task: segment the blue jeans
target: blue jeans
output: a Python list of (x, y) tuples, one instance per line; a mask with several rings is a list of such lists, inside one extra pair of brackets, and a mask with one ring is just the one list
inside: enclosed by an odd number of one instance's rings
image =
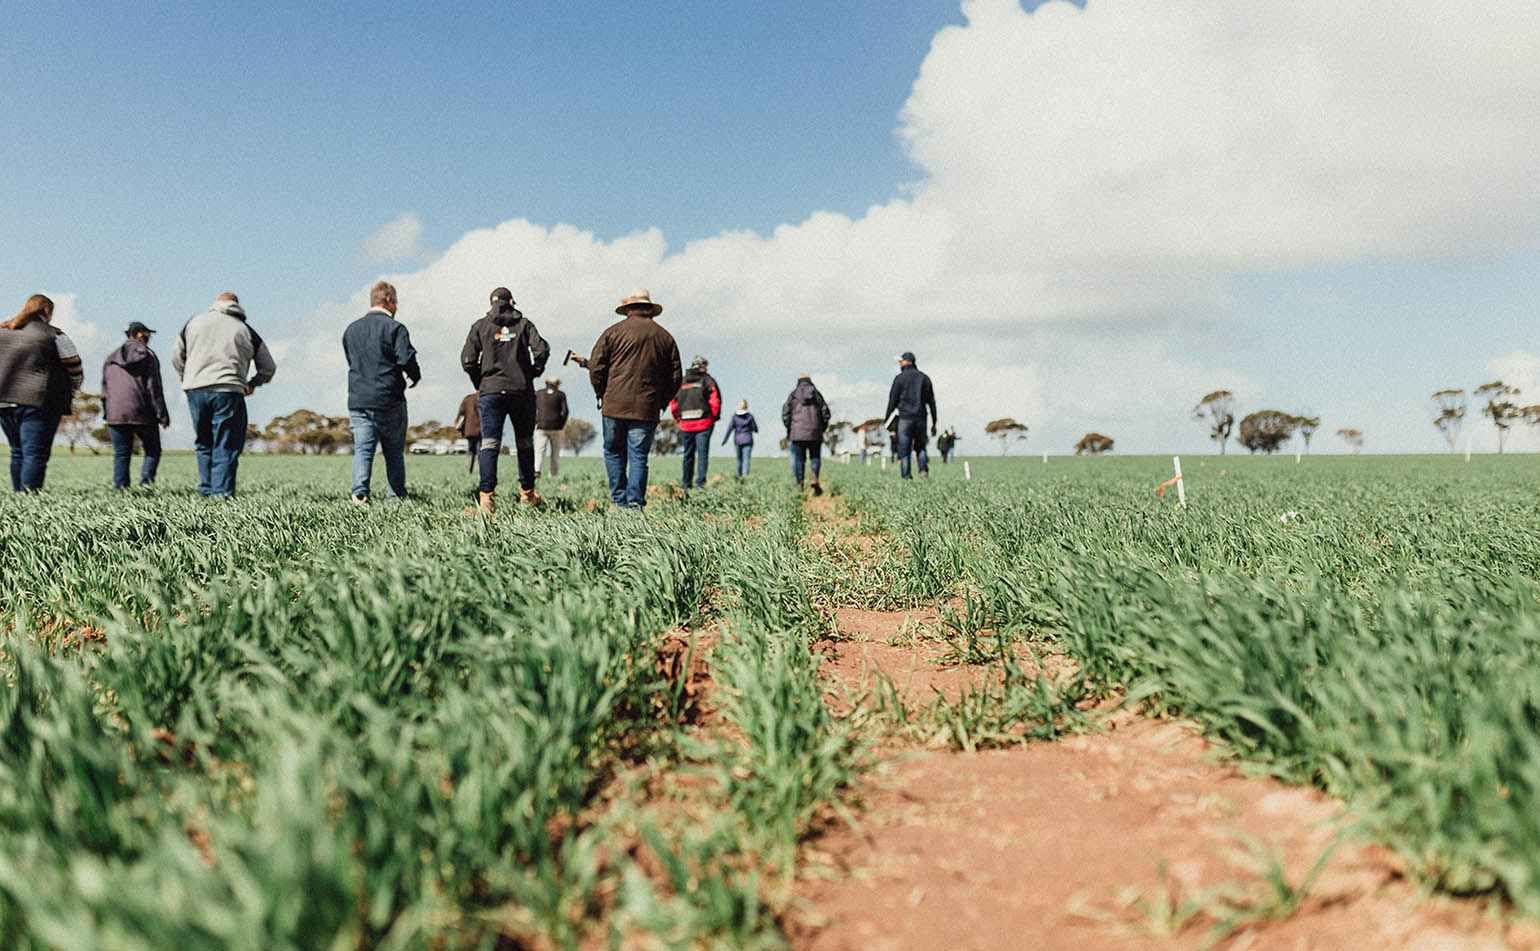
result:
[(533, 391), (517, 393), (492, 393), (479, 395), (478, 404), (481, 426), (481, 441), (478, 454), (480, 473), (479, 492), (492, 493), (497, 485), (498, 454), (500, 450), (505, 418), (511, 424), (514, 431), (519, 483), (522, 489), (533, 489), (535, 484), (534, 463), (535, 399)]
[(200, 495), (219, 498), (233, 496), (235, 489), (239, 457), (243, 451), (248, 420), (244, 393), (208, 390), (188, 390), (187, 398), (194, 429)]
[(155, 423), (145, 424), (110, 424), (109, 429), (113, 450), (114, 488), (127, 489), (130, 484), (131, 457), (136, 436), (143, 449), (145, 457), (142, 465), (139, 485), (144, 486), (154, 482), (161, 454), (161, 444), (159, 428)]
[(715, 427), (710, 427), (705, 430), (693, 433), (687, 432), (680, 432), (684, 452), (682, 484), (684, 488), (692, 488), (692, 472), (696, 474), (693, 484), (696, 488), (704, 485), (706, 481), (711, 437)]
[(620, 508), (640, 508), (645, 506), (648, 475), (648, 457), (657, 425), (655, 421), (618, 419), (602, 416), (604, 458), (613, 504)]
[(809, 460), (814, 483), (818, 482), (819, 477), (822, 442), (818, 440), (797, 441), (789, 442), (792, 472), (797, 483), (800, 487), (804, 480), (805, 469)]
[(388, 409), (350, 409), (349, 415), (354, 444), (351, 493), (354, 497), (369, 498), (371, 493), (372, 468), (377, 447), (383, 453), (387, 485), (387, 498), (406, 498), (406, 488), (404, 458), (407, 424), (407, 408), (404, 402)]
[(924, 418), (908, 419), (902, 417), (898, 420), (897, 433), (897, 451), (900, 461), (900, 473), (902, 478), (907, 479), (911, 478), (911, 451), (917, 459), (919, 471), (923, 474), (928, 473), (927, 437)]
[(10, 468), (13, 490), (35, 492), (42, 488), (53, 441), (62, 414), (30, 407), (18, 406), (0, 409), (0, 425), (10, 446)]
[(736, 446), (737, 472), (738, 477), (742, 478), (749, 475), (753, 445), (753, 443)]

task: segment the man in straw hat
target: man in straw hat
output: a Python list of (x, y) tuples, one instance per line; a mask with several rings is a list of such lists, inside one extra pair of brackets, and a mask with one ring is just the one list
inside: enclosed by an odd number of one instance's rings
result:
[(559, 470), (559, 454), (562, 444), (564, 427), (569, 417), (569, 409), (565, 393), (561, 391), (559, 377), (546, 377), (545, 387), (536, 393), (535, 402), (536, 431), (535, 470), (537, 477), (541, 474), (545, 457), (549, 456), (549, 474), (556, 476)]
[(664, 308), (652, 302), (646, 287), (634, 287), (614, 311), (625, 318), (604, 330), (587, 359), (577, 357), (578, 364), (586, 366), (601, 409), (604, 457), (612, 500), (617, 509), (635, 509), (644, 507), (648, 473), (648, 456), (660, 415), (682, 384), (681, 358), (673, 337), (653, 320)]

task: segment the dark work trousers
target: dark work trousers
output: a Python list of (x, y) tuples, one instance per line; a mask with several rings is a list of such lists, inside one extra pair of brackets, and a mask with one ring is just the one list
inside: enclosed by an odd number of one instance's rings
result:
[(161, 454), (161, 441), (159, 427), (153, 423), (143, 424), (110, 424), (109, 429), (113, 451), (114, 473), (114, 488), (125, 489), (130, 486), (131, 459), (135, 437), (139, 440), (145, 456), (141, 469), (139, 485), (144, 486), (154, 483)]
[(479, 492), (489, 493), (494, 491), (498, 480), (498, 460), (505, 418), (513, 427), (517, 458), (519, 482), (521, 489), (533, 489), (535, 484), (534, 461), (535, 400), (533, 391), (511, 393), (482, 393), (478, 398), (482, 437), (478, 455), (480, 472)]

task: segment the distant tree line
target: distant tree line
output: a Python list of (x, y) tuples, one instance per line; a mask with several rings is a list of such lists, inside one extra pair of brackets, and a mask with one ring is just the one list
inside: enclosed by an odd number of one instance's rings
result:
[[(1497, 432), (1499, 453), (1503, 452), (1507, 431), (1519, 421), (1540, 428), (1540, 404), (1520, 406), (1520, 390), (1499, 380), (1489, 381), (1475, 388), (1471, 395), (1475, 397), (1480, 413), (1489, 419)], [(1432, 422), (1444, 437), (1450, 452), (1455, 451), (1456, 444), (1470, 405), (1466, 392), (1459, 388), (1445, 388), (1431, 395), (1438, 412)]]

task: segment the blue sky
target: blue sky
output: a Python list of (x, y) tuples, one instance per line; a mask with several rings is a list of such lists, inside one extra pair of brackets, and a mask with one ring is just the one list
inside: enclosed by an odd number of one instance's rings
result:
[[(880, 414), (894, 351), (912, 347), (935, 377), (944, 415), (981, 449), (983, 420), (1010, 414), (1033, 426), (1025, 451), (1063, 451), (1090, 428), (1113, 434), (1127, 451), (1202, 451), (1206, 443), (1185, 412), (1202, 392), (1228, 386), (1248, 410), (1264, 406), (1322, 414), (1325, 428), (1360, 427), (1379, 451), (1436, 449), (1426, 394), (1504, 374), (1540, 403), (1540, 140), (1540, 75), (1524, 42), (1540, 25), (1532, 4), (1495, 3), (1476, 24), (1429, 0), (1341, 10), (1323, 1), (1245, 12), (1214, 0), (1072, 4), (795, 2), (753, 9), (723, 3), (503, 3), (386, 9), (357, 3), (143, 6), (24, 2), (7, 4), (0, 193), (5, 222), (0, 301), (44, 290), (69, 301), (61, 321), (97, 364), (130, 319), (171, 332), (222, 289), (239, 291), (255, 325), (283, 351), (278, 380), (252, 402), (260, 420), (303, 405), (340, 413), (339, 334), (375, 277), (395, 279), (430, 376), (412, 398), (414, 419), (446, 415), (466, 385), (453, 360), (492, 283), (506, 283), (556, 347), (585, 349), (630, 283), (650, 285), (685, 353), (707, 352), (726, 391), (769, 419), (799, 371), (813, 372), (845, 417)], [(568, 374), (568, 388), (586, 405), (586, 382)]]

